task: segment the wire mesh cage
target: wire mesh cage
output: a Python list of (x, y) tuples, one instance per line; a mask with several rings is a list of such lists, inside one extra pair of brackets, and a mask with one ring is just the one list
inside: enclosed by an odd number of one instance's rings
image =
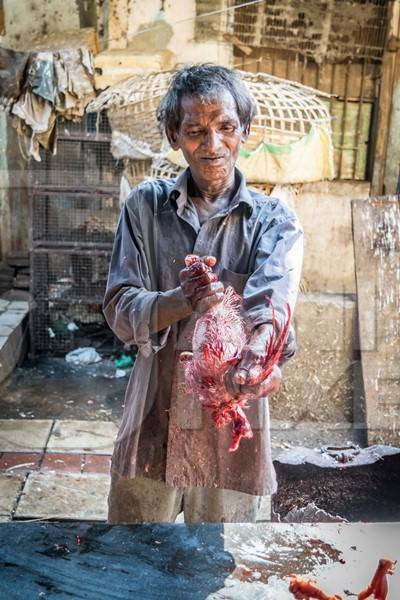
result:
[(63, 248), (59, 249), (49, 248), (35, 249), (31, 256), (31, 268), (32, 290), (35, 298), (47, 298), (54, 301), (65, 302), (92, 303), (101, 304), (104, 296), (106, 285), (110, 255), (110, 249), (106, 250), (75, 248)]
[(30, 313), (31, 342), (35, 353), (40, 352), (64, 353), (80, 346), (93, 345), (93, 335), (104, 336), (107, 332), (105, 320), (98, 304), (79, 304), (73, 303), (67, 304), (40, 298), (35, 301), (35, 306)]
[(31, 316), (31, 341), (34, 352), (43, 350), (60, 351), (74, 347), (77, 337), (81, 336), (89, 327), (104, 325), (104, 318), (101, 311), (101, 307), (106, 286), (111, 251), (94, 249), (62, 249), (38, 248), (31, 255), (31, 288), (36, 305)]
[(59, 187), (75, 189), (93, 187), (116, 188), (119, 184), (119, 180), (122, 167), (112, 154), (110, 150), (111, 142), (111, 129), (105, 113), (88, 113), (81, 122), (61, 121), (57, 122), (57, 151), (55, 155), (40, 149), (41, 162), (32, 161), (30, 172), (30, 183), (32, 187)]
[(238, 42), (253, 47), (269, 47), (295, 51), (304, 56), (308, 56), (317, 62), (337, 61), (349, 58), (376, 60), (382, 60), (388, 16), (389, 0), (338, 0), (327, 2), (312, 2), (308, 0), (270, 0), (266, 2), (256, 2), (240, 7), (242, 0), (231, 0), (230, 5), (237, 8), (234, 12), (233, 34)]
[(120, 210), (118, 193), (103, 193), (83, 192), (77, 193), (69, 191), (50, 190), (35, 190), (30, 199), (31, 203), (31, 225), (32, 247), (49, 244), (58, 245), (82, 244), (87, 245), (111, 245), (113, 241)]
[(106, 113), (88, 113), (81, 122), (61, 121), (57, 123), (57, 154), (53, 156), (42, 150), (42, 162), (32, 164), (30, 180), (30, 238), (31, 260), (31, 291), (35, 304), (30, 320), (32, 352), (43, 351), (63, 351), (74, 348), (79, 344), (88, 328), (97, 328), (107, 333), (101, 307), (105, 291), (112, 245), (120, 210), (119, 205), (120, 178), (123, 167), (122, 161), (116, 161), (111, 152), (111, 129)]
[(58, 138), (56, 155), (52, 155), (43, 151), (41, 152), (42, 158), (41, 162), (35, 163), (31, 169), (31, 185), (37, 187), (43, 187), (47, 186), (78, 189), (80, 188), (97, 187), (110, 188), (118, 186), (121, 168), (110, 152), (110, 141), (78, 140), (74, 139)]

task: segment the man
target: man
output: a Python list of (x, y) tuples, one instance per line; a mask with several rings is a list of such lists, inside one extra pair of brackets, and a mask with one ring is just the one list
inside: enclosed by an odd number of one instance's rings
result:
[[(123, 207), (116, 235), (104, 303), (104, 314), (111, 328), (123, 342), (138, 345), (138, 356), (126, 392), (124, 413), (113, 453), (109, 502), (109, 522), (173, 522), (183, 508), (186, 522), (255, 521), (261, 495), (274, 493), (276, 485), (270, 449), (267, 395), (279, 387), (280, 371), (277, 367), (268, 379), (260, 382), (259, 358), (263, 354), (272, 329), (272, 314), (265, 297), (271, 296), (279, 327), (284, 324), (288, 316), (287, 302), (293, 310), (298, 288), (302, 258), (302, 230), (293, 211), (279, 201), (247, 188), (243, 176), (235, 167), (240, 146), (248, 137), (255, 103), (239, 76), (229, 69), (212, 65), (200, 65), (179, 70), (158, 110), (159, 120), (173, 149), (182, 151), (189, 168), (175, 180), (157, 180), (143, 183), (132, 191)], [(240, 362), (225, 378), (229, 391), (251, 391), (259, 396), (249, 411), (254, 438), (243, 440), (235, 453), (227, 452), (232, 439), (229, 428), (218, 430), (198, 400), (185, 391), (179, 354), (191, 349), (192, 332), (198, 315), (220, 301), (226, 285), (232, 285), (243, 297), (246, 314), (252, 325), (252, 332)], [(188, 253), (203, 256), (204, 272), (196, 277), (192, 267), (185, 268), (184, 258)], [(295, 344), (292, 329), (283, 354), (282, 362), (294, 354)], [(218, 279), (212, 283), (205, 265), (211, 266)]]

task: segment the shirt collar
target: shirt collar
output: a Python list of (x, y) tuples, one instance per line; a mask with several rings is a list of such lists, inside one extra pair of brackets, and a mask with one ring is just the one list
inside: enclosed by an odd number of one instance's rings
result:
[[(178, 176), (173, 187), (169, 193), (169, 199), (174, 199), (177, 204), (177, 211), (180, 216), (186, 208), (192, 209), (187, 193), (187, 185), (190, 172), (190, 168), (187, 168)], [(239, 185), (235, 194), (231, 200), (228, 209), (229, 212), (243, 202), (249, 206), (252, 213), (254, 206), (254, 202), (246, 185), (246, 181), (244, 176), (239, 169), (235, 168), (235, 173), (239, 180)]]

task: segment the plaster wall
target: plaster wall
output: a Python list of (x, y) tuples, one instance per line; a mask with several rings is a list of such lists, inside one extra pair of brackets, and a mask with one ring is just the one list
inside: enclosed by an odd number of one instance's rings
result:
[(361, 199), (369, 197), (370, 187), (370, 182), (333, 181), (303, 184), (291, 202), (302, 224), (305, 234), (305, 247), (301, 288), (303, 292), (338, 294), (356, 293), (354, 254), (351, 203), (352, 199)]
[(79, 29), (79, 14), (76, 0), (35, 0), (3, 0), (4, 5), (5, 23), (6, 34), (0, 37), (0, 46), (11, 48), (19, 50), (29, 48), (29, 42), (39, 36), (66, 31), (67, 30)]
[[(135, 50), (143, 51), (145, 45), (146, 53), (166, 49), (174, 54), (176, 64), (185, 63), (215, 61), (228, 66), (232, 64), (233, 58), (233, 51), (232, 44), (221, 40), (212, 40), (200, 42), (195, 41), (195, 27), (196, 7), (194, 1), (180, 0), (169, 1), (164, 3), (164, 16), (160, 14), (160, 0), (150, 0), (146, 2), (139, 0), (113, 0), (110, 5), (109, 18), (109, 49), (126, 47)], [(223, 13), (222, 19), (225, 19), (225, 30), (229, 30), (229, 14)], [(219, 9), (219, 2), (215, 1), (215, 10)]]

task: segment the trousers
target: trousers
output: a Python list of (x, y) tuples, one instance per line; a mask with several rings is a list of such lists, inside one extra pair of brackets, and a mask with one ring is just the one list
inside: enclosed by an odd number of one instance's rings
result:
[(213, 523), (230, 522), (255, 522), (261, 502), (261, 497), (227, 489), (205, 488), (174, 488), (167, 485), (163, 482), (144, 478), (127, 478), (111, 472), (111, 484), (108, 499), (108, 523), (113, 524), (119, 523), (174, 522), (179, 514), (183, 511), (185, 523), (209, 522)]

